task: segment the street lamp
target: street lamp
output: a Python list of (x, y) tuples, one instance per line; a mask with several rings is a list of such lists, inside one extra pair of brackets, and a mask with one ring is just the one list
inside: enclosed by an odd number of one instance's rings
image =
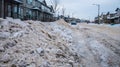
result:
[(92, 4), (98, 7), (98, 23), (100, 23), (100, 4)]

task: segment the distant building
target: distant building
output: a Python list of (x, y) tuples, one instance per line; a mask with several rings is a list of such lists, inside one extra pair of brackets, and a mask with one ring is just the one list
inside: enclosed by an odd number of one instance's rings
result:
[(95, 17), (94, 22), (95, 20), (95, 24), (96, 23), (100, 22), (98, 21), (98, 17)]
[(0, 12), (0, 17), (3, 18), (10, 17), (15, 18), (19, 18), (23, 20), (35, 20), (48, 21), (52, 21), (53, 19), (53, 15), (54, 11), (52, 7), (53, 6), (49, 6), (47, 5), (45, 0), (0, 0), (0, 9), (1, 7)]
[(80, 19), (76, 19), (76, 22), (79, 23), (82, 21)]
[(116, 11), (116, 13), (114, 17), (114, 22), (119, 23), (120, 23), (120, 8), (118, 8), (114, 11)]
[(107, 22), (105, 23), (115, 23), (114, 18), (116, 14), (117, 13), (108, 13), (107, 16)]
[[(100, 22), (103, 23), (113, 24), (117, 24), (120, 23), (120, 9), (118, 8), (114, 11), (117, 11), (115, 13), (111, 13), (109, 12), (105, 14), (102, 13), (100, 17), (99, 15), (100, 19)], [(95, 17), (95, 22), (98, 23), (98, 17)]]

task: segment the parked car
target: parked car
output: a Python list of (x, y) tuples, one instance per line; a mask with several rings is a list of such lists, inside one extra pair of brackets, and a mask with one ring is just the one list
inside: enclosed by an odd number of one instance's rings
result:
[(71, 25), (77, 25), (77, 23), (74, 19), (72, 22), (71, 20)]

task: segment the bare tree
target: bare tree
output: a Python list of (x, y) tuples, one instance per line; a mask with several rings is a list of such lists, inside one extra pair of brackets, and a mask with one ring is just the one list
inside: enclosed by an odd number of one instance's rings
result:
[(55, 13), (57, 13), (57, 11), (61, 8), (59, 7), (60, 1), (61, 0), (50, 0), (51, 4), (53, 7)]

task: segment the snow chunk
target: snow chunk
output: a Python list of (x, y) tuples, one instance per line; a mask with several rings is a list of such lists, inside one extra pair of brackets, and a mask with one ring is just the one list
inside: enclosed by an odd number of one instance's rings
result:
[(10, 32), (0, 32), (0, 39), (5, 39), (10, 37)]
[(11, 23), (17, 24), (24, 27), (28, 24), (26, 23), (25, 23), (19, 19), (15, 19), (8, 17), (5, 19)]
[(41, 48), (37, 48), (36, 51), (40, 54), (38, 55), (43, 56), (44, 54), (44, 50)]
[(12, 37), (10, 38), (15, 38), (22, 37), (24, 33), (24, 31), (21, 31), (13, 33)]

